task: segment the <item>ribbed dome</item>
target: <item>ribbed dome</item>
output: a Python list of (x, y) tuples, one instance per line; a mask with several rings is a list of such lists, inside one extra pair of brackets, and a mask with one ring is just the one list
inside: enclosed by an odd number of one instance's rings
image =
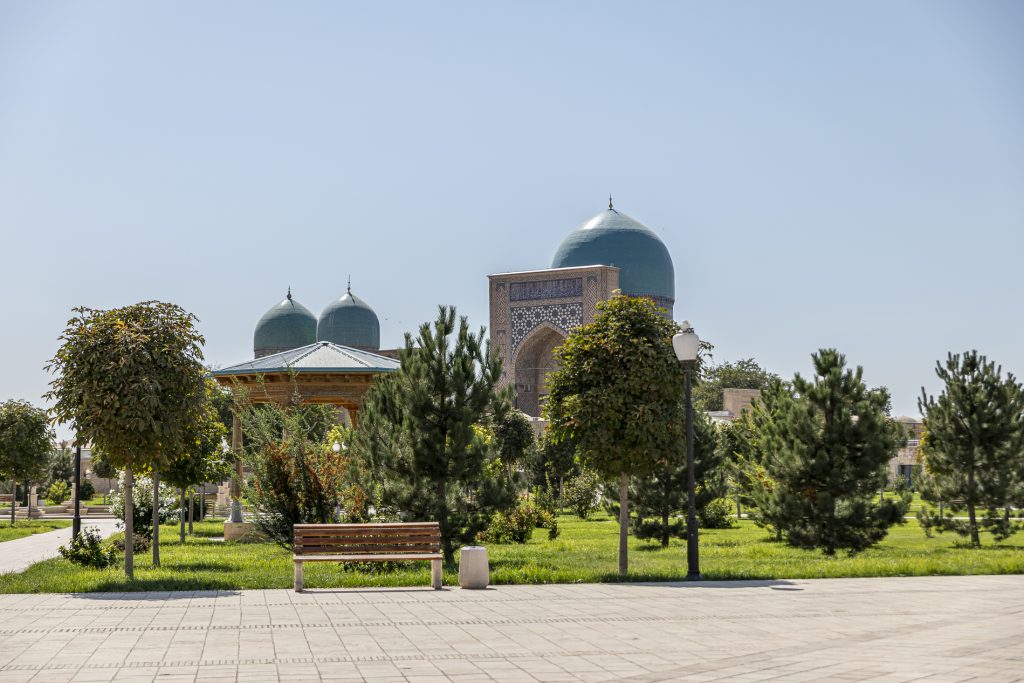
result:
[(328, 305), (321, 314), (316, 331), (316, 341), (325, 341), (344, 346), (375, 352), (380, 349), (380, 326), (378, 317), (368, 304), (354, 295), (349, 288), (345, 295)]
[(254, 352), (256, 358), (308, 345), (316, 342), (317, 319), (311, 311), (293, 298), (289, 289), (287, 297), (264, 314), (258, 322), (254, 334)]
[(674, 301), (674, 269), (671, 257), (665, 245), (653, 231), (634, 219), (612, 208), (609, 201), (609, 208), (587, 220), (563, 240), (553, 259), (552, 268), (594, 265), (610, 265), (620, 268), (620, 289), (624, 294), (651, 297), (671, 314)]

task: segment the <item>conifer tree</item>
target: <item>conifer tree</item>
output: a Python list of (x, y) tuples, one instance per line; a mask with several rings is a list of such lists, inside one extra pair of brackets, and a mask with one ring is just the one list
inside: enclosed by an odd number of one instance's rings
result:
[[(682, 522), (672, 525), (669, 517), (686, 509), (688, 501), (688, 472), (685, 441), (677, 444), (675, 448), (665, 451), (650, 472), (632, 478), (629, 493), (636, 517), (634, 534), (639, 538), (655, 538), (664, 546), (668, 546), (670, 536), (684, 536), (685, 528)], [(723, 496), (725, 488), (722, 451), (718, 447), (717, 427), (703, 414), (696, 414), (694, 422), (694, 462), (695, 478), (698, 483), (695, 498), (695, 506), (699, 514), (713, 500)], [(656, 521), (644, 522), (652, 518)]]
[(457, 321), (455, 308), (441, 306), (434, 324), (424, 323), (415, 339), (407, 333), (399, 371), (376, 382), (366, 398), (354, 436), (356, 453), (367, 460), (365, 469), (375, 475), (376, 507), (393, 510), (407, 520), (439, 522), (442, 548), (447, 563), (453, 563), (456, 546), (470, 541), (485, 528), (493, 512), (510, 507), (514, 501), (514, 488), (484, 425), (500, 423), (509, 407), (508, 395), (496, 393), (495, 385), (501, 373), (501, 360), (484, 344), (484, 329), (473, 335), (464, 316)]
[(862, 379), (862, 368), (846, 369), (844, 356), (833, 349), (824, 349), (812, 356), (815, 372), (812, 380), (796, 375), (790, 389), (777, 383), (761, 396), (765, 409), (756, 412), (758, 448), (768, 483), (758, 504), (764, 505), (773, 523), (778, 525), (791, 545), (807, 548), (820, 548), (829, 556), (841, 548), (853, 552), (865, 549), (883, 539), (891, 525), (901, 522), (909, 501), (908, 497), (878, 502), (876, 494), (885, 480), (887, 464), (902, 442), (902, 429), (884, 413), (889, 398), (886, 389), (868, 389)]
[[(924, 499), (932, 503), (946, 502), (948, 514), (942, 515), (923, 511), (917, 516), (924, 529), (950, 530), (969, 538), (972, 545), (980, 545), (980, 529), (990, 530), (997, 541), (1006, 538), (1017, 529), (1010, 522), (1008, 511), (1011, 505), (1020, 503), (1022, 481), (1024, 477), (1024, 391), (1012, 373), (1003, 378), (1001, 368), (973, 350), (962, 354), (949, 354), (945, 366), (937, 362), (936, 373), (945, 385), (937, 400), (923, 391), (918, 405), (924, 415), (925, 437), (922, 441), (923, 469), (919, 487)], [(967, 520), (957, 519), (958, 514), (966, 510)], [(979, 509), (986, 513), (979, 519)]]

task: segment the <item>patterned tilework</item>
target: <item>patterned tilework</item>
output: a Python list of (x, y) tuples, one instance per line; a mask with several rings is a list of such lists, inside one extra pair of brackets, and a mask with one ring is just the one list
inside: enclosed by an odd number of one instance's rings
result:
[(547, 322), (557, 327), (565, 333), (583, 324), (583, 303), (563, 303), (563, 304), (518, 307), (511, 308), (511, 349), (513, 353), (529, 332), (542, 323)]
[(582, 278), (561, 279), (534, 281), (512, 282), (509, 287), (510, 301), (526, 301), (578, 297), (582, 295), (583, 287)]

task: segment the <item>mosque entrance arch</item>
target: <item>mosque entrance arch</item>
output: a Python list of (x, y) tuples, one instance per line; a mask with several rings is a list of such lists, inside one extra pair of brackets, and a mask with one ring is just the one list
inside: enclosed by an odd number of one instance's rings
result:
[(554, 354), (555, 349), (563, 343), (567, 336), (563, 330), (549, 323), (544, 322), (531, 330), (519, 345), (513, 360), (515, 372), (516, 407), (528, 415), (538, 417), (548, 393), (548, 374), (559, 367)]

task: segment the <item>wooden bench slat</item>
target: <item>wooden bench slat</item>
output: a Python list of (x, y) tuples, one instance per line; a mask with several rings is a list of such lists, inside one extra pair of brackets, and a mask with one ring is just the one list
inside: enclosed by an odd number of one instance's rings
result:
[(293, 557), (293, 562), (340, 561), (405, 561), (428, 560), (443, 560), (443, 555), (439, 553), (429, 554), (389, 554), (375, 555), (371, 554), (365, 555), (360, 554), (354, 555), (297, 555)]
[(427, 560), (431, 562), (431, 584), (436, 590), (442, 587), (442, 562), (444, 557), (440, 551), (440, 528), (437, 522), (421, 523), (351, 524), (306, 524), (293, 526), (295, 579), (294, 586), (296, 591), (302, 591), (302, 564), (306, 562), (413, 561)]
[(370, 554), (400, 553), (409, 554), (419, 553), (432, 554), (439, 552), (439, 547), (380, 546), (372, 547), (348, 546), (326, 546), (322, 547), (312, 547), (294, 550), (294, 555), (298, 556), (311, 555), (322, 555), (333, 554), (337, 555), (365, 553)]

